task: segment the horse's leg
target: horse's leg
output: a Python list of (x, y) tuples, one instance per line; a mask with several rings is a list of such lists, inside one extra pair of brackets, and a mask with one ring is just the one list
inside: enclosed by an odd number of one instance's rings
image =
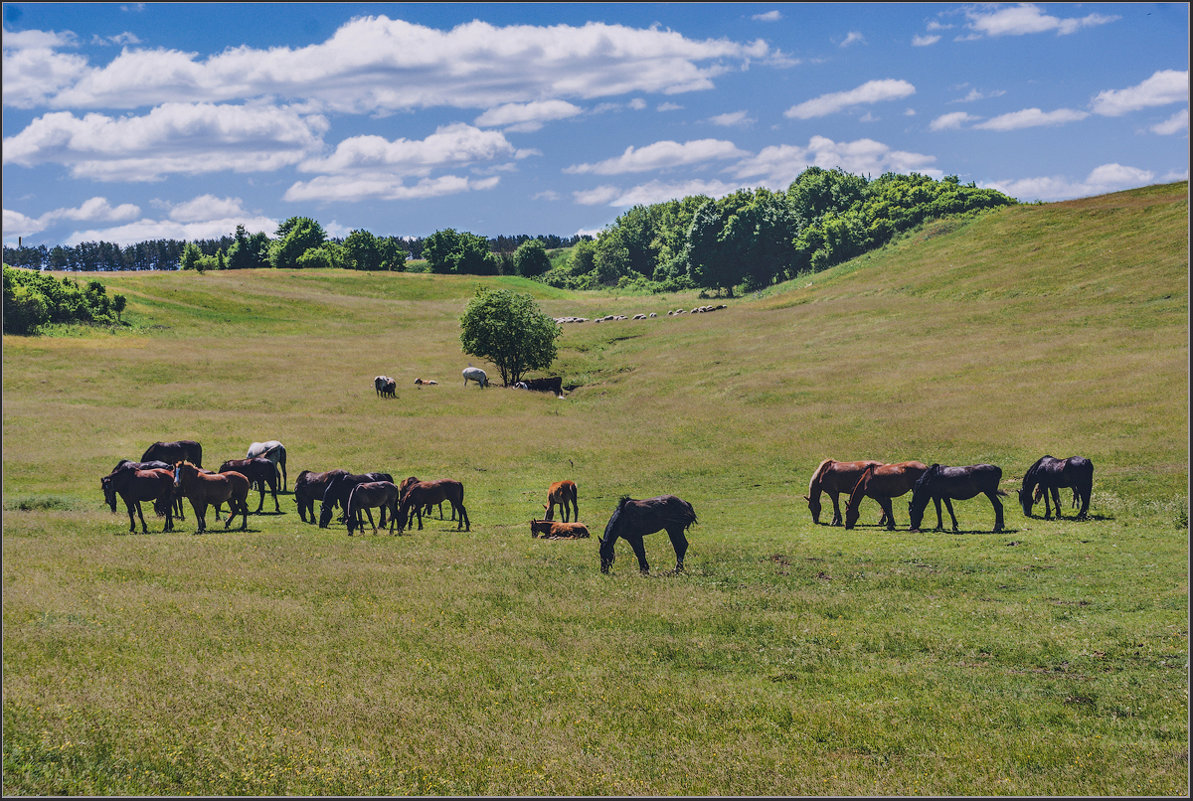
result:
[(882, 518), (878, 523), (886, 522), (886, 530), (893, 531), (895, 527), (893, 512), (892, 498), (887, 496), (881, 496), (876, 499), (882, 508), (883, 513)]
[(126, 507), (130, 521), (129, 533), (135, 533), (135, 525), (134, 506), (132, 502), (125, 498)]
[(952, 531), (956, 534), (959, 530), (959, 526), (951, 503), (951, 499), (946, 496), (943, 500), (946, 507), (949, 512), (952, 522)]
[(205, 521), (205, 514), (207, 503), (196, 499), (192, 497), (191, 502), (197, 523), (197, 529), (196, 533), (202, 533), (206, 530)]
[[(933, 499), (938, 520), (937, 527), (933, 530), (938, 531), (943, 531), (943, 524), (941, 504), (941, 497), (934, 497)], [(951, 505), (950, 507), (950, 513), (951, 511)]]
[[(1076, 519), (1083, 520), (1087, 519), (1087, 515), (1092, 493), (1092, 482), (1089, 484), (1083, 484), (1080, 489), (1081, 507)], [(1075, 486), (1074, 490), (1075, 496), (1078, 491)]]
[(678, 528), (673, 531), (668, 528), (668, 533), (675, 551), (676, 557), (676, 562), (675, 573), (682, 573), (684, 570), (684, 558), (688, 545), (684, 532), (682, 528)]
[(994, 508), (996, 517), (993, 532), (996, 533), (1003, 531), (1003, 507), (997, 496), (995, 491), (989, 491), (985, 493), (990, 500)]
[(280, 507), (277, 496), (277, 484), (276, 479), (270, 481), (270, 487), (275, 505), (275, 513), (280, 513)]
[(462, 523), (465, 526), (466, 530), (470, 531), (470, 522), (465, 508), (461, 502), (451, 499), (450, 503), (455, 511), (458, 512), (457, 518), (458, 522), (457, 529), (458, 531)]
[(1053, 487), (1051, 490), (1053, 500), (1056, 511), (1056, 519), (1063, 519), (1062, 507), (1060, 499), (1059, 487)]
[(843, 525), (842, 518), (838, 502), (838, 493), (834, 492), (828, 492), (833, 504), (834, 514), (829, 526), (836, 526)]
[(639, 565), (640, 573), (644, 575), (649, 574), (650, 569), (646, 559), (643, 536), (631, 536), (627, 537), (623, 536), (629, 543), (638, 561)]

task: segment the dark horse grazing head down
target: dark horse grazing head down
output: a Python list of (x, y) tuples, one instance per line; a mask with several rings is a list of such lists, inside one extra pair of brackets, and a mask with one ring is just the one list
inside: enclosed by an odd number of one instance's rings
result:
[(1093, 462), (1080, 456), (1072, 456), (1062, 460), (1046, 454), (1032, 465), (1024, 476), (1022, 486), (1018, 493), (1024, 516), (1031, 517), (1033, 504), (1042, 496), (1045, 503), (1045, 519), (1051, 519), (1051, 510), (1049, 504), (1049, 492), (1056, 507), (1056, 518), (1062, 518), (1059, 488), (1072, 487), (1076, 499), (1080, 499), (1081, 507), (1076, 519), (1086, 519), (1092, 491)]
[(941, 530), (939, 504), (942, 499), (951, 516), (953, 531), (958, 531), (958, 524), (951, 503), (952, 499), (963, 500), (972, 498), (979, 494), (986, 494), (995, 510), (994, 532), (1003, 531), (1003, 508), (998, 496), (1007, 494), (998, 487), (1002, 474), (1001, 467), (989, 464), (980, 464), (965, 466), (944, 466), (934, 463), (915, 483), (909, 505), (910, 531), (919, 531), (925, 509), (930, 499), (937, 503), (938, 525), (937, 530)]
[(607, 574), (615, 559), (614, 543), (620, 537), (629, 542), (636, 556), (642, 574), (649, 574), (649, 566), (645, 556), (643, 536), (665, 529), (671, 540), (676, 556), (675, 573), (682, 573), (684, 557), (688, 546), (684, 531), (698, 520), (691, 504), (673, 495), (665, 495), (644, 500), (633, 500), (623, 495), (616, 509), (607, 524), (603, 538), (599, 538), (599, 548), (601, 572)]

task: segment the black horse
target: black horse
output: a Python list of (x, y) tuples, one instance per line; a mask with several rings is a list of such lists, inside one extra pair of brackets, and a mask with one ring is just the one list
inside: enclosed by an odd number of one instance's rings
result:
[(196, 441), (185, 440), (170, 442), (156, 442), (147, 449), (141, 458), (142, 462), (154, 460), (166, 462), (172, 466), (181, 461), (188, 461), (198, 467), (202, 467), (202, 446)]
[[(364, 474), (352, 474), (346, 473), (333, 477), (328, 483), (323, 495), (320, 509), (319, 528), (327, 528), (331, 520), (335, 506), (339, 505), (346, 516), (349, 496), (355, 485), (368, 482), (387, 481), (393, 484), (393, 478), (389, 473), (372, 472)], [(382, 508), (380, 524), (384, 526), (386, 522), (386, 509)], [(368, 508), (363, 508), (364, 513), (369, 516), (370, 524), (373, 523), (371, 512)], [(357, 527), (361, 521), (357, 520)]]
[(1081, 507), (1076, 519), (1086, 519), (1092, 492), (1093, 462), (1080, 456), (1072, 456), (1063, 460), (1046, 455), (1035, 462), (1024, 475), (1022, 486), (1019, 492), (1019, 500), (1025, 516), (1031, 517), (1032, 507), (1042, 494), (1045, 504), (1045, 521), (1052, 517), (1049, 501), (1049, 492), (1056, 507), (1056, 518), (1062, 518), (1059, 488), (1072, 487), (1075, 497), (1080, 499)]
[(599, 538), (599, 552), (602, 573), (608, 573), (615, 559), (614, 543), (619, 537), (628, 541), (636, 555), (642, 575), (649, 573), (643, 542), (643, 536), (665, 529), (670, 537), (676, 556), (675, 573), (682, 572), (684, 558), (688, 545), (684, 531), (698, 520), (691, 504), (673, 495), (665, 495), (644, 500), (633, 500), (626, 496), (622, 496), (616, 509), (607, 524), (603, 537)]
[(275, 513), (280, 513), (280, 507), (277, 496), (280, 475), (278, 467), (271, 459), (264, 457), (254, 457), (252, 458), (227, 460), (220, 467), (218, 472), (223, 473), (229, 471), (239, 472), (250, 480), (250, 487), (256, 487), (260, 493), (258, 509), (253, 513), (260, 514), (262, 510), (267, 485), (275, 503)]
[(298, 507), (299, 515), (303, 522), (313, 524), (317, 522), (314, 510), (315, 501), (322, 498), (331, 480), (337, 476), (349, 474), (346, 470), (339, 469), (323, 472), (315, 472), (308, 470), (301, 471), (294, 486), (294, 499)]
[(966, 466), (944, 466), (934, 463), (915, 483), (909, 505), (910, 531), (919, 531), (925, 509), (930, 499), (937, 502), (938, 530), (943, 528), (940, 520), (939, 502), (942, 498), (950, 514), (954, 533), (959, 528), (951, 503), (951, 499), (962, 500), (972, 498), (979, 494), (985, 494), (990, 500), (994, 508), (996, 517), (993, 532), (1003, 531), (1003, 507), (998, 498), (1007, 494), (998, 488), (1002, 473), (1000, 466), (981, 464)]

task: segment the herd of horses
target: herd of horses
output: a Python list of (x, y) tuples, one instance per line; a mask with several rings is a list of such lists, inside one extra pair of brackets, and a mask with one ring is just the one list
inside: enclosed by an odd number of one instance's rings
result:
[[(240, 515), (242, 531), (247, 528), (248, 496), (254, 486), (260, 493), (256, 514), (262, 513), (267, 487), (272, 494), (276, 513), (282, 513), (277, 497), (279, 483), (286, 490), (286, 450), (279, 441), (253, 442), (243, 459), (227, 459), (216, 472), (202, 468), (203, 450), (197, 441), (186, 440), (151, 444), (137, 463), (123, 458), (109, 474), (101, 477), (101, 490), (113, 513), (117, 512), (117, 498), (124, 500), (129, 518), (129, 533), (135, 533), (138, 517), (143, 533), (149, 533), (140, 503), (150, 501), (156, 514), (165, 518), (164, 531), (173, 531), (173, 518), (184, 519), (183, 499), (189, 500), (200, 533), (206, 532), (206, 507), (212, 506), (218, 522), (223, 504), (228, 504), (225, 529)], [(843, 462), (825, 458), (813, 473), (806, 499), (814, 524), (820, 524), (822, 493), (830, 497), (834, 513), (829, 525), (855, 528), (861, 502), (866, 496), (877, 502), (883, 512), (878, 524), (894, 531), (893, 498), (909, 493), (909, 531), (919, 531), (929, 502), (934, 502), (938, 531), (943, 530), (942, 505), (948, 510), (954, 533), (960, 529), (951, 502), (986, 495), (995, 510), (994, 533), (1004, 529), (1000, 467), (986, 463), (964, 466), (927, 465), (914, 461), (886, 464), (871, 460)], [(393, 533), (413, 528), (438, 509), (439, 519), (444, 520), (443, 503), (447, 501), (457, 530), (471, 531), (462, 482), (451, 479), (423, 481), (412, 475), (397, 483), (387, 472), (354, 473), (340, 469), (321, 472), (302, 470), (292, 490), (301, 521), (327, 529), (338, 510), (350, 536), (364, 529), (365, 518), (375, 533), (379, 532), (371, 510), (379, 509), (379, 525)], [(638, 501), (622, 495), (599, 540), (600, 570), (607, 574), (615, 559), (614, 542), (623, 538), (631, 547), (642, 573), (650, 572), (642, 538), (666, 530), (676, 556), (675, 572), (682, 572), (688, 543), (684, 532), (698, 520), (691, 504), (671, 494)], [(1079, 455), (1060, 460), (1046, 454), (1025, 471), (1018, 494), (1024, 515), (1031, 518), (1033, 505), (1044, 500), (1046, 520), (1062, 516), (1059, 489), (1071, 488), (1077, 520), (1087, 518), (1092, 490), (1093, 463)], [(547, 539), (588, 538), (588, 528), (580, 523), (576, 482), (566, 480), (550, 484), (543, 520), (530, 520), (531, 536)], [(561, 509), (563, 522), (554, 521), (555, 508)], [(846, 496), (844, 516), (838, 501)]]

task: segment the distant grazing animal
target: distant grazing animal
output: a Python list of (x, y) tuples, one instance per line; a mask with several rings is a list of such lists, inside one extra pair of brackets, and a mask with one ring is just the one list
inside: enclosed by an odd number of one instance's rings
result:
[(377, 396), (381, 398), (387, 378), (386, 376), (377, 375), (374, 380), (375, 388)]
[(286, 450), (281, 442), (274, 440), (251, 443), (246, 453), (246, 458), (266, 457), (277, 465), (281, 473), (282, 485), (282, 492), (286, 491), (287, 485), (286, 460)]
[(173, 478), (169, 470), (154, 468), (143, 470), (133, 467), (130, 462), (101, 478), (101, 488), (112, 511), (116, 512), (116, 499), (118, 495), (125, 503), (130, 521), (129, 533), (135, 532), (135, 514), (140, 520), (143, 533), (148, 533), (141, 505), (141, 501), (154, 501), (155, 510), (166, 517), (164, 531), (173, 531), (172, 514)]
[(1056, 506), (1056, 518), (1062, 518), (1059, 488), (1068, 487), (1072, 488), (1074, 499), (1080, 499), (1081, 507), (1076, 519), (1086, 519), (1092, 492), (1093, 462), (1077, 455), (1061, 460), (1046, 454), (1032, 465), (1025, 474), (1019, 494), (1019, 500), (1025, 516), (1031, 517), (1032, 506), (1042, 495), (1045, 505), (1045, 520), (1051, 519), (1051, 510), (1049, 504), (1049, 493)]
[(392, 378), (386, 378), (385, 382), (382, 389), (381, 396), (384, 398), (396, 398), (396, 380)]
[(423, 509), (446, 499), (451, 505), (457, 516), (457, 531), (461, 526), (470, 531), (470, 520), (463, 504), (463, 486), (461, 482), (449, 479), (441, 479), (432, 481), (418, 481), (409, 485), (401, 496), (398, 512), (398, 526), (400, 530), (413, 526), (414, 515), (418, 517), (418, 529), (422, 529)]
[[(361, 510), (374, 507), (382, 507), (382, 523), (384, 527), (385, 511), (389, 512), (390, 533), (394, 534), (394, 527), (397, 516), (397, 508), (399, 496), (398, 488), (391, 481), (378, 481), (356, 484), (349, 493), (345, 519), (349, 536), (352, 536), (356, 527), (355, 522)], [(373, 533), (377, 534), (377, 526), (373, 524)], [(372, 519), (370, 514), (370, 524)]]
[(559, 375), (554, 377), (525, 379), (515, 384), (515, 388), (527, 389), (532, 391), (551, 392), (557, 396), (562, 396), (563, 392), (562, 387), (562, 379)]
[[(929, 499), (942, 499), (952, 518), (952, 531), (958, 531), (958, 525), (950, 500), (965, 500), (983, 493), (990, 499), (995, 511), (995, 521), (993, 532), (1003, 531), (1003, 507), (998, 498), (1007, 494), (998, 487), (1002, 474), (1001, 467), (989, 464), (981, 464), (966, 466), (944, 466), (934, 463), (915, 483), (909, 505), (910, 531), (919, 531), (924, 511)], [(939, 522), (937, 530), (944, 528)]]
[(202, 447), (198, 442), (187, 440), (170, 442), (156, 442), (147, 449), (140, 459), (141, 462), (152, 461), (162, 461), (172, 465), (180, 461), (188, 461), (198, 467), (202, 467)]
[(827, 493), (832, 499), (834, 514), (829, 526), (842, 525), (842, 519), (837, 496), (842, 493), (847, 495), (853, 490), (866, 467), (881, 465), (881, 462), (870, 460), (847, 462), (839, 462), (830, 458), (822, 461), (812, 475), (809, 485), (809, 494), (804, 497), (808, 504), (814, 523), (818, 525), (822, 507), (820, 499), (821, 492)]
[[(173, 469), (173, 465), (159, 460), (155, 460), (146, 462), (135, 462), (125, 459), (121, 459), (113, 469), (112, 473), (127, 465), (139, 470), (162, 469), (166, 470), (172, 473)], [(174, 517), (180, 519), (184, 519), (182, 498), (172, 493), (172, 512)], [(156, 512), (160, 517), (163, 513), (155, 508)], [(113, 505), (113, 511), (115, 511), (114, 504)]]
[(548, 504), (543, 505), (546, 511), (545, 519), (549, 521), (553, 520), (554, 509), (558, 504), (562, 509), (564, 523), (569, 521), (569, 508), (574, 511), (573, 518), (578, 521), (578, 506), (577, 502), (578, 492), (576, 484), (571, 479), (550, 484), (548, 495)]
[(218, 473), (224, 473), (230, 471), (238, 472), (248, 478), (251, 486), (257, 487), (260, 493), (258, 509), (254, 513), (259, 514), (262, 510), (266, 487), (271, 491), (275, 506), (275, 512), (280, 513), (280, 507), (277, 496), (278, 472), (277, 465), (270, 459), (263, 457), (228, 460), (221, 464)]
[(642, 574), (650, 573), (645, 555), (643, 537), (663, 529), (667, 531), (676, 554), (676, 573), (682, 572), (684, 558), (688, 545), (684, 531), (698, 520), (691, 504), (673, 495), (664, 495), (644, 500), (633, 500), (623, 495), (617, 507), (606, 526), (604, 536), (599, 539), (601, 573), (608, 573), (615, 559), (614, 543), (619, 537), (628, 540), (635, 554)]
[(425, 380), (420, 378), (416, 378), (414, 382), (417, 385), (438, 385), (439, 382), (435, 380)]
[(304, 522), (314, 525), (317, 521), (314, 511), (314, 504), (317, 499), (323, 499), (328, 483), (338, 475), (347, 475), (348, 471), (338, 469), (324, 472), (315, 472), (308, 470), (302, 470), (296, 480), (294, 491), (294, 499), (298, 507), (300, 518)]
[(225, 529), (229, 528), (232, 521), (237, 514), (243, 515), (241, 530), (247, 529), (247, 496), (249, 489), (249, 479), (242, 474), (234, 471), (213, 474), (201, 472), (195, 465), (187, 461), (180, 461), (175, 465), (174, 476), (175, 489), (190, 500), (198, 523), (197, 534), (206, 531), (205, 514), (207, 505), (228, 502), (230, 511), (225, 521)]
[(911, 490), (918, 479), (928, 468), (921, 462), (911, 461), (907, 462), (870, 466), (865, 469), (846, 502), (846, 510), (844, 524), (845, 529), (852, 529), (856, 523), (859, 516), (858, 508), (863, 497), (869, 496), (879, 503), (883, 510), (887, 529), (894, 530), (895, 526), (891, 501), (893, 497), (901, 496)]
[[(389, 473), (375, 472), (363, 474), (352, 474), (346, 473), (333, 477), (328, 483), (323, 495), (320, 509), (319, 528), (327, 528), (335, 508), (338, 504), (346, 516), (348, 497), (353, 487), (361, 483), (381, 481), (393, 482), (393, 478)], [(363, 510), (372, 525), (372, 515), (368, 507), (364, 507)], [(386, 521), (385, 510), (383, 506), (380, 521), (383, 526)]]
[(489, 383), (485, 371), (479, 368), (469, 366), (462, 371), (465, 387), (470, 380), (475, 382), (482, 388), (487, 387)]
[(547, 539), (573, 539), (588, 538), (590, 535), (586, 525), (576, 522), (556, 522), (549, 520), (531, 520), (530, 524), (532, 537)]

